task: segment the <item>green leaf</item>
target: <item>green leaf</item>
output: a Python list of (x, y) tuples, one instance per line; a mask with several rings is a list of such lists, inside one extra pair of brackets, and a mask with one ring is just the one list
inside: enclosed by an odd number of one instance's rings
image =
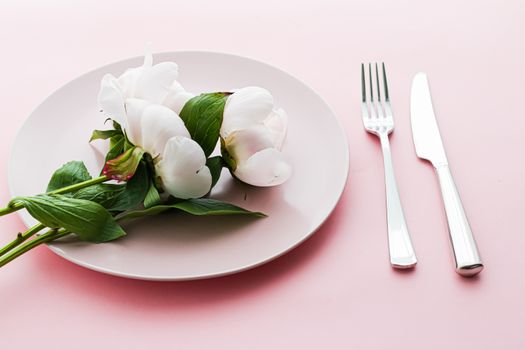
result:
[(112, 119), (111, 119), (113, 126), (113, 128), (121, 134), (123, 134), (123, 130), (120, 124), (116, 121)]
[[(135, 147), (128, 139), (125, 133), (120, 124), (116, 121), (109, 118), (105, 121), (112, 121), (113, 129), (107, 130), (94, 130), (90, 139), (90, 142), (94, 140), (101, 139), (105, 140), (109, 139), (109, 150), (105, 158), (105, 164), (108, 162), (113, 160), (124, 154), (126, 152)], [(100, 172), (103, 173), (104, 169)], [(118, 178), (120, 180), (124, 179)]]
[(124, 153), (118, 156), (117, 158), (107, 161), (102, 172), (105, 175), (115, 180), (123, 181), (127, 181), (131, 179), (135, 173), (145, 152), (142, 148), (138, 147), (134, 147), (129, 149)]
[(132, 144), (126, 136), (125, 138), (124, 147), (124, 151), (127, 151), (136, 147), (133, 143)]
[(180, 115), (193, 140), (195, 140), (202, 148), (207, 158), (212, 153), (218, 141), (220, 129), (222, 123), (224, 108), (229, 93), (217, 92), (219, 93), (212, 93), (202, 94), (191, 99), (184, 105)]
[(193, 215), (205, 216), (210, 215), (247, 215), (259, 217), (266, 217), (266, 215), (260, 212), (253, 212), (232, 204), (208, 198), (199, 198), (195, 199), (191, 199), (179, 202), (172, 205), (175, 208)]
[(154, 183), (151, 181), (149, 185), (149, 188), (147, 193), (144, 199), (144, 203), (143, 203), (145, 208), (149, 208), (153, 206), (157, 205), (161, 202), (161, 198), (157, 189)]
[(110, 117), (105, 121), (112, 121), (113, 129), (107, 130), (94, 130), (91, 137), (89, 142), (100, 139), (106, 140), (107, 139), (112, 139), (116, 137), (123, 137), (124, 133), (120, 124), (114, 120), (113, 121)]
[(134, 209), (143, 202), (148, 190), (149, 180), (145, 164), (140, 164), (134, 176), (124, 185), (108, 184), (99, 184), (84, 188), (79, 190), (73, 194), (73, 198), (88, 200), (98, 203), (111, 212), (119, 212)]
[(73, 198), (91, 201), (97, 203), (101, 205), (106, 209), (111, 211), (120, 197), (125, 193), (126, 189), (126, 185), (106, 184), (99, 184), (83, 188), (72, 194)]
[(63, 228), (74, 233), (82, 240), (95, 243), (100, 243), (110, 241), (126, 235), (124, 231), (116, 222), (111, 214), (99, 204), (87, 200), (67, 197), (62, 195), (45, 194), (31, 197), (22, 197), (14, 199), (14, 202), (22, 203), (24, 206), (33, 217), (44, 225), (51, 228)]
[(72, 161), (65, 164), (54, 172), (48, 184), (46, 192), (51, 192), (67, 186), (73, 185), (79, 183), (89, 180), (92, 178), (89, 173), (83, 162), (79, 161)]
[(225, 165), (225, 164), (221, 156), (216, 156), (208, 158), (206, 164), (210, 171), (212, 178), (212, 183), (211, 188), (213, 188), (216, 184), (220, 177), (222, 170), (222, 169)]
[(123, 132), (115, 130), (94, 130), (90, 139), (89, 142), (96, 140), (102, 139), (105, 140), (109, 139), (115, 136), (121, 136)]
[(171, 210), (179, 210), (190, 214), (199, 216), (220, 215), (244, 215), (256, 217), (266, 217), (266, 215), (260, 212), (253, 212), (229, 203), (207, 198), (199, 198), (197, 199), (191, 199), (185, 200), (169, 205), (158, 205), (147, 209), (128, 212), (118, 218), (121, 219), (130, 219), (139, 217), (156, 215)]
[(147, 169), (145, 163), (141, 162), (134, 175), (126, 184), (126, 191), (120, 196), (111, 209), (113, 211), (123, 211), (135, 208), (143, 202), (147, 194), (148, 190), (149, 177)]
[(108, 161), (116, 158), (124, 152), (124, 148), (126, 141), (124, 136), (122, 135), (116, 135), (110, 139), (110, 149), (106, 155), (106, 160), (105, 158), (106, 163)]

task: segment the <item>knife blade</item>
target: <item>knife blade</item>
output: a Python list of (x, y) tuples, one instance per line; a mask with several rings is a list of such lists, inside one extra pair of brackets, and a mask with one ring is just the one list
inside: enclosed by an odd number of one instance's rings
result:
[(411, 122), (414, 145), (418, 157), (430, 161), (436, 170), (439, 181), (447, 219), (450, 239), (452, 244), (456, 265), (456, 272), (461, 275), (467, 277), (473, 276), (481, 272), (484, 266), (479, 255), (478, 249), (460, 199), (459, 193), (452, 177), (433, 109), (430, 91), (427, 77), (425, 73), (417, 73), (413, 80), (411, 92)]
[(415, 148), (419, 158), (429, 160), (434, 166), (442, 164), (448, 164), (440, 133), (437, 124), (434, 114), (428, 82), (426, 74), (422, 73), (417, 73), (413, 80), (411, 95), (411, 123)]

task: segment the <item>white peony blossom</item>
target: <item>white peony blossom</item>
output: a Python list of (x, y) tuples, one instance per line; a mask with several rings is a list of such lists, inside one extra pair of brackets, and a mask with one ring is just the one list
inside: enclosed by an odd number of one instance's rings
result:
[(202, 197), (210, 190), (212, 181), (210, 171), (206, 165), (206, 157), (200, 145), (192, 140), (182, 120), (178, 115), (184, 105), (193, 95), (185, 91), (176, 80), (178, 73), (178, 65), (173, 62), (163, 62), (153, 66), (151, 53), (146, 53), (143, 66), (126, 70), (121, 76), (117, 78), (110, 74), (105, 75), (102, 80), (98, 97), (98, 101), (105, 114), (120, 123), (124, 129), (128, 138), (134, 145), (142, 148), (154, 158), (156, 173), (160, 178), (164, 190), (175, 197), (184, 199)]
[(274, 186), (284, 183), (291, 175), (291, 167), (280, 151), (286, 134), (287, 122), (287, 115), (283, 109), (275, 109), (272, 95), (265, 89), (258, 87), (246, 87), (235, 92), (229, 96), (224, 109), (223, 122), (221, 128), (221, 137), (223, 141), (223, 145), (229, 155), (235, 162), (233, 172), (237, 178), (246, 183), (257, 186)]
[(125, 107), (128, 112), (128, 136), (134, 144), (141, 147), (154, 158), (155, 172), (160, 178), (164, 190), (175, 197), (184, 199), (201, 197), (208, 193), (211, 187), (212, 179), (210, 171), (206, 164), (206, 157), (198, 143), (191, 139), (189, 133), (182, 120), (176, 113), (166, 106), (150, 103), (140, 99), (131, 98), (126, 101)]
[(147, 52), (142, 66), (126, 70), (122, 75), (117, 78), (111, 74), (104, 75), (98, 96), (98, 102), (105, 114), (114, 119), (125, 127), (127, 125), (126, 110), (126, 101), (130, 98), (136, 98), (144, 100), (151, 103), (164, 105), (172, 109), (175, 113), (179, 114), (186, 102), (195, 95), (185, 91), (183, 87), (177, 82), (178, 72), (178, 65), (174, 62), (162, 62), (155, 65), (152, 64), (152, 54)]

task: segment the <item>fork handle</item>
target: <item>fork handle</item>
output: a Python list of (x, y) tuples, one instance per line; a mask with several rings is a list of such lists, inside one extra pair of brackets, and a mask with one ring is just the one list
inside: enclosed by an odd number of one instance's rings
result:
[(438, 165), (436, 171), (438, 176), (448, 223), (449, 232), (454, 254), (456, 265), (456, 272), (461, 275), (467, 277), (473, 276), (479, 273), (483, 268), (483, 264), (480, 258), (476, 243), (462, 205), (461, 200), (448, 165)]
[(387, 219), (388, 229), (388, 236), (390, 259), (392, 267), (402, 269), (410, 268), (416, 265), (417, 260), (407, 227), (396, 183), (388, 136), (387, 134), (380, 134), (380, 138), (384, 162), (386, 193)]

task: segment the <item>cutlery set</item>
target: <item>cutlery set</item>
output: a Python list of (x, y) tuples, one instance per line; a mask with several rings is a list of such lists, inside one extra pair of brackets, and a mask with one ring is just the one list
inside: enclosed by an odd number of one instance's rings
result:
[[(456, 272), (462, 276), (468, 277), (476, 275), (484, 268), (458, 192), (451, 174), (432, 105), (431, 97), (426, 74), (418, 73), (413, 80), (411, 94), (411, 122), (413, 139), (417, 156), (430, 162), (435, 168), (439, 181), (448, 224), (448, 227), (456, 264)], [(393, 132), (394, 124), (385, 68), (383, 63), (381, 78), (379, 73), (378, 66), (369, 64), (367, 72), (363, 63), (361, 69), (362, 103), (362, 117), (365, 130), (379, 137), (383, 154), (385, 177), (388, 237), (390, 260), (392, 267), (400, 269), (412, 268), (416, 265), (417, 260), (407, 227), (395, 179), (389, 142), (389, 134)]]

